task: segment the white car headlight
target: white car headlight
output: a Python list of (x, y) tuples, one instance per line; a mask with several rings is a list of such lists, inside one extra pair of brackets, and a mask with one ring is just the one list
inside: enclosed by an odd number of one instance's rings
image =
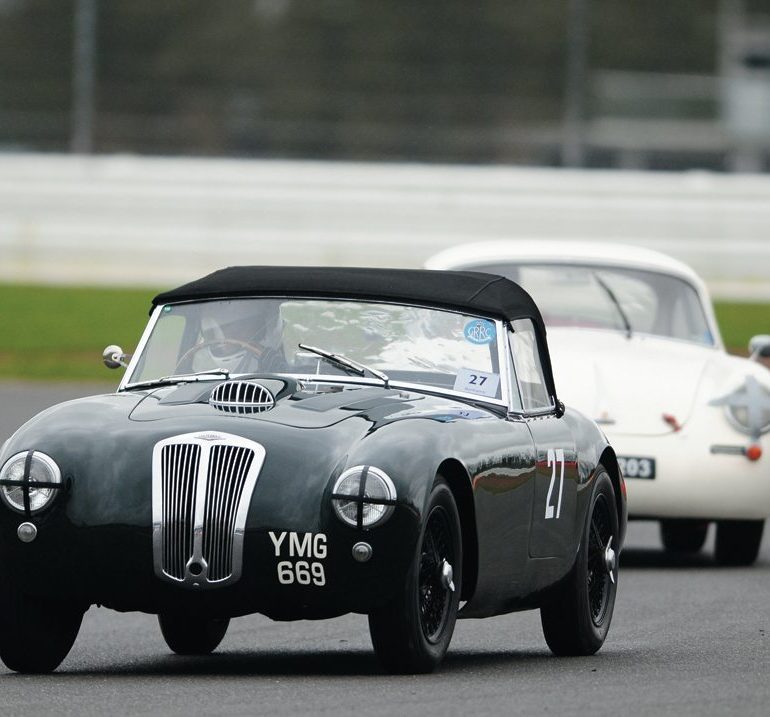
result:
[(13, 456), (5, 463), (0, 471), (0, 497), (7, 506), (16, 511), (24, 513), (28, 510), (31, 514), (41, 511), (53, 500), (62, 481), (60, 469), (51, 457), (38, 451), (24, 451)]
[(711, 401), (709, 405), (718, 406), (723, 406), (728, 420), (735, 428), (756, 438), (770, 429), (770, 390), (749, 374), (745, 380), (744, 384), (727, 395)]
[(389, 518), (395, 508), (396, 492), (393, 482), (382, 470), (371, 466), (355, 466), (343, 472), (335, 483), (332, 494), (332, 504), (336, 514), (343, 522), (353, 527), (370, 528), (382, 523)]

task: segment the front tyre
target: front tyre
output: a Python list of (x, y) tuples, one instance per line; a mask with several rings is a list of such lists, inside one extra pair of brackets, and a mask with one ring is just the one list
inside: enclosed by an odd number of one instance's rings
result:
[(660, 521), (661, 540), (666, 551), (671, 553), (694, 554), (701, 550), (705, 542), (709, 525), (708, 521), (681, 519), (668, 519)]
[(403, 589), (387, 606), (369, 615), (370, 634), (377, 658), (389, 673), (430, 673), (439, 665), (447, 651), (453, 633), (460, 597), (462, 581), (462, 549), (460, 520), (453, 494), (443, 479), (439, 477), (432, 488), (413, 559)]
[(221, 642), (225, 635), (229, 625), (229, 619), (202, 619), (183, 614), (163, 613), (157, 616), (163, 638), (170, 649), (178, 655), (207, 655), (214, 651)]
[(54, 671), (68, 654), (78, 634), (84, 612), (81, 607), (70, 603), (61, 603), (24, 595), (16, 591), (4, 575), (0, 577), (0, 657), (8, 669), (23, 673), (48, 673)]
[(541, 608), (541, 621), (546, 642), (553, 653), (560, 656), (592, 655), (601, 647), (609, 630), (617, 589), (617, 560), (619, 532), (619, 523), (614, 491), (610, 478), (601, 466), (595, 478), (584, 531), (574, 567), (569, 575)]
[(718, 563), (727, 566), (747, 566), (753, 564), (758, 555), (763, 534), (764, 520), (755, 520), (753, 521), (721, 521), (717, 523), (715, 556)]

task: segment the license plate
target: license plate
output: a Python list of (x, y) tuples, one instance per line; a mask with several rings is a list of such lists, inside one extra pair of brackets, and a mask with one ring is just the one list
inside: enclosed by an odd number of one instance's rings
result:
[(654, 458), (642, 457), (618, 456), (617, 460), (624, 478), (654, 479), (656, 468)]

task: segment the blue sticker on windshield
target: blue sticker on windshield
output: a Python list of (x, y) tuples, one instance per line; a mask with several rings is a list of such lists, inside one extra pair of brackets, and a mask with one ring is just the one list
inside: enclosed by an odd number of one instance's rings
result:
[(496, 337), (496, 331), (494, 323), (490, 321), (481, 319), (477, 319), (467, 323), (464, 329), (464, 336), (468, 342), (478, 345), (486, 345), (492, 343)]

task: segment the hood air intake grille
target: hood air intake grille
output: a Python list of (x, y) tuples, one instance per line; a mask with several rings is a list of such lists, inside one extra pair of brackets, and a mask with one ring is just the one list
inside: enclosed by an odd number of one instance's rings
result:
[(210, 405), (223, 412), (241, 415), (259, 413), (273, 408), (275, 404), (274, 398), (268, 389), (258, 382), (252, 381), (229, 381), (220, 384), (214, 388), (209, 399)]

